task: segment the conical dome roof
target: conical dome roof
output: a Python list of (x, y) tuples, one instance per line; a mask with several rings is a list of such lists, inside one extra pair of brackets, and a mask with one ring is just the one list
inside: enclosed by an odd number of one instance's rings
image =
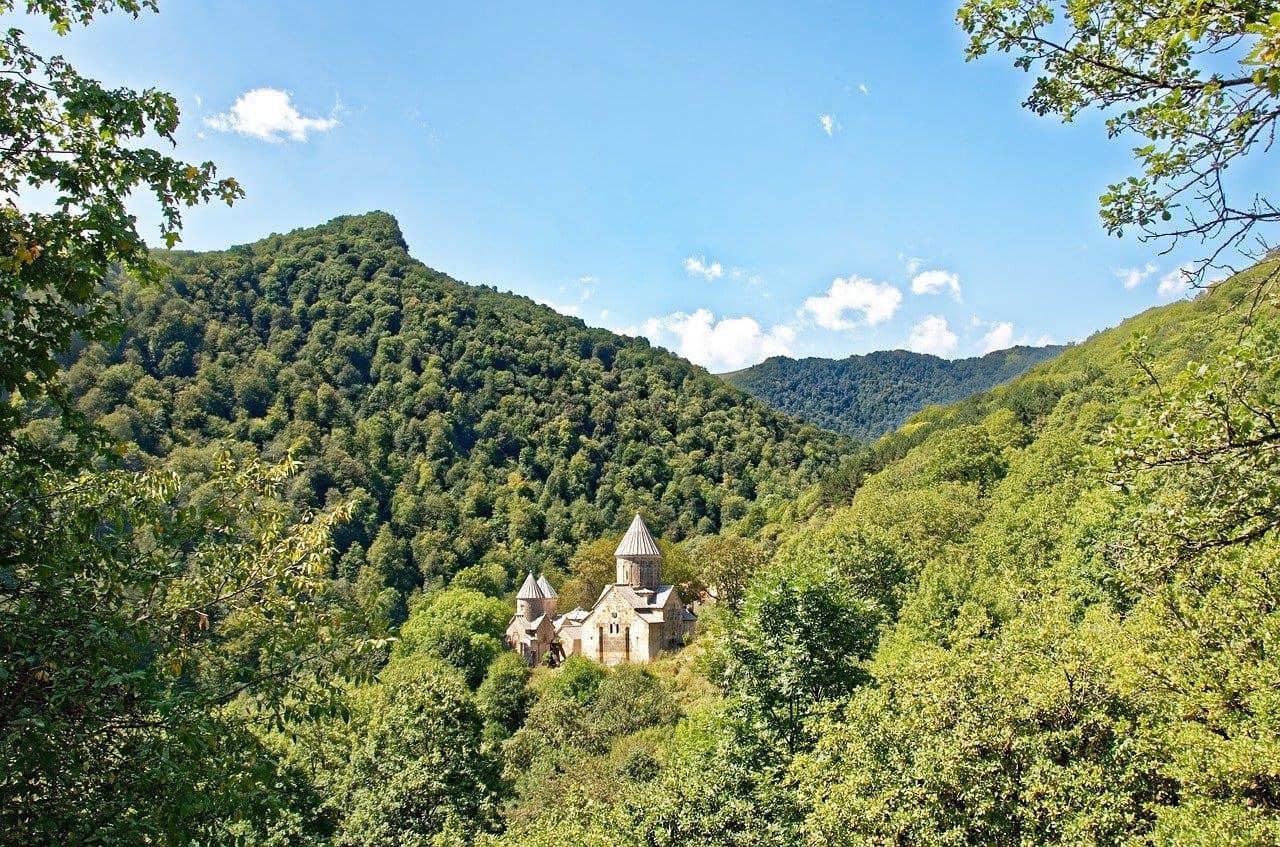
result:
[(517, 600), (532, 600), (541, 599), (545, 596), (538, 582), (530, 571), (521, 587), (517, 595)]
[(542, 596), (548, 599), (558, 599), (558, 594), (547, 580), (545, 575), (540, 575), (537, 579), (537, 585), (542, 593)]
[(639, 513), (637, 513), (623, 538), (615, 551), (615, 557), (661, 557), (661, 552)]

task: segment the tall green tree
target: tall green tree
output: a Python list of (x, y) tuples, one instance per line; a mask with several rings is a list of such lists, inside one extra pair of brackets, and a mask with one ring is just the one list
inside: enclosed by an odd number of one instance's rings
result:
[(202, 489), (193, 491), (171, 473), (87, 472), (75, 477), (29, 468), (0, 452), (0, 716), (0, 830), (20, 844), (184, 844), (219, 840), (236, 823), (266, 818), (278, 800), (274, 764), (244, 727), (223, 708), (251, 690), (259, 714), (282, 719), (324, 701), (290, 697), (300, 676), (318, 681), (352, 649), (343, 636), (351, 617), (328, 578), (330, 528), (342, 512), (296, 517), (277, 498), (292, 466), (239, 468), (228, 459)]
[[(152, 283), (162, 275), (134, 221), (129, 198), (150, 193), (160, 209), (160, 235), (169, 247), (179, 240), (183, 208), (216, 199), (232, 202), (242, 194), (235, 180), (218, 178), (212, 163), (186, 164), (152, 145), (173, 144), (179, 116), (175, 98), (161, 91), (112, 87), (81, 75), (67, 60), (31, 50), (21, 26), (48, 24), (59, 36), (113, 11), (134, 16), (157, 9), (154, 0), (0, 0), (8, 27), (0, 35), (0, 286), (0, 831), (17, 844), (217, 844), (267, 827), (265, 822), (282, 804), (283, 772), (242, 715), (284, 720), (324, 705), (295, 694), (322, 679), (354, 646), (343, 635), (351, 621), (350, 604), (328, 579), (331, 528), (347, 514), (343, 506), (312, 512), (283, 505), (284, 481), (301, 469), (292, 459), (273, 465), (227, 460), (186, 474), (87, 470), (116, 450), (115, 438), (161, 439), (147, 415), (108, 413), (95, 430), (80, 418), (57, 362), (76, 342), (110, 339), (119, 332), (120, 303), (108, 281), (116, 271)], [(84, 393), (84, 402), (116, 405), (127, 394), (155, 412), (163, 387), (122, 370)], [(47, 404), (60, 413), (62, 428), (42, 420), (38, 439), (21, 427)], [(179, 370), (190, 366), (179, 336), (157, 352)], [(229, 704), (251, 694), (255, 701), (234, 715)]]
[(462, 679), (450, 668), (430, 658), (416, 656), (394, 662), (382, 673), (382, 684), (365, 692), (362, 708), (365, 728), (352, 752), (345, 787), (337, 799), (344, 816), (334, 842), (345, 847), (388, 847), (430, 845), (444, 831), (471, 836), (495, 825), (499, 769), (497, 759), (482, 749), (483, 719)]
[(810, 742), (805, 721), (822, 702), (843, 698), (870, 679), (864, 665), (875, 646), (885, 611), (876, 602), (860, 595), (850, 581), (819, 563), (791, 562), (767, 572), (753, 582), (725, 644), (722, 665), (724, 687), (742, 703), (762, 736), (778, 739), (791, 753)]
[(1280, 635), (1280, 583), (1273, 570), (1280, 545), (1279, 428), (1275, 410), (1280, 394), (1280, 332), (1266, 325), (1208, 362), (1193, 364), (1162, 387), (1162, 394), (1121, 417), (1109, 434), (1110, 458), (1115, 462), (1113, 481), (1124, 491), (1128, 522), (1117, 543), (1117, 575), (1133, 606), (1128, 618), (1132, 657), (1126, 668), (1129, 685), (1148, 695), (1152, 733), (1172, 752), (1163, 764), (1165, 776), (1177, 784), (1180, 804), (1160, 811), (1156, 844), (1273, 843), (1280, 837), (1280, 705), (1276, 684), (1280, 669), (1273, 647)]
[[(0, 210), (0, 361), (0, 445), (10, 441), (19, 416), (11, 400), (16, 395), (29, 400), (48, 395), (61, 403), (56, 356), (70, 347), (73, 338), (102, 339), (115, 333), (118, 304), (103, 293), (102, 284), (111, 267), (118, 266), (153, 281), (161, 275), (125, 203), (131, 192), (144, 191), (154, 196), (161, 214), (161, 235), (169, 247), (179, 240), (182, 208), (218, 198), (230, 203), (243, 194), (235, 179), (218, 178), (213, 163), (188, 164), (149, 146), (153, 139), (173, 144), (180, 113), (172, 95), (153, 89), (112, 88), (82, 75), (63, 58), (41, 56), (27, 45), (23, 31), (13, 24), (0, 35), (0, 192), (7, 198)], [(157, 8), (154, 0), (0, 0), (0, 14), (24, 7), (33, 23), (45, 19), (59, 35), (91, 22), (98, 15), (117, 11), (133, 15)], [(37, 198), (54, 196), (47, 205)]]

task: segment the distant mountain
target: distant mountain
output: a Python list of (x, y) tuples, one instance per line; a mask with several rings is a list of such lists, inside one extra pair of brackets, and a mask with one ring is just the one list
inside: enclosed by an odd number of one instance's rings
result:
[(955, 360), (900, 350), (876, 352), (840, 360), (817, 358), (794, 359), (776, 356), (752, 367), (721, 375), (725, 380), (779, 410), (816, 425), (864, 440), (872, 440), (901, 426), (913, 414), (930, 405), (949, 404), (1011, 380), (1037, 364), (1059, 355), (1064, 346), (1027, 347), (1018, 346), (979, 357)]
[(65, 383), (80, 409), (128, 444), (130, 463), (191, 462), (222, 446), (279, 459), (292, 448), (305, 462), (290, 494), (299, 505), (321, 506), (339, 497), (356, 500), (356, 513), (337, 538), (336, 573), (353, 579), (365, 565), (403, 592), (426, 580), (445, 580), (465, 566), (499, 564), (509, 572), (564, 564), (578, 545), (624, 525), (638, 509), (655, 531), (670, 540), (713, 532), (744, 517), (767, 494), (785, 503), (829, 470), (846, 444), (838, 437), (783, 416), (700, 369), (639, 339), (613, 335), (520, 297), (458, 282), (410, 258), (396, 221), (384, 212), (355, 216), (217, 252), (163, 254), (172, 276), (160, 287), (118, 283), (127, 331), (113, 347), (85, 346), (70, 360)]

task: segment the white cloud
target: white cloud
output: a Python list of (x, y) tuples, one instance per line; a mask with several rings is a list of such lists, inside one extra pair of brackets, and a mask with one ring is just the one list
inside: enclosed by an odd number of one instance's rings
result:
[(914, 294), (935, 294), (944, 289), (949, 289), (954, 299), (959, 302), (961, 298), (961, 290), (958, 277), (953, 273), (941, 270), (929, 270), (915, 276), (911, 283), (911, 289)]
[(928, 316), (911, 328), (908, 344), (909, 349), (916, 352), (944, 356), (954, 351), (958, 343), (958, 336), (949, 330), (945, 318), (938, 316)]
[(199, 94), (195, 94), (194, 98), (197, 109), (201, 108), (203, 104), (203, 100)]
[(724, 272), (721, 263), (717, 262), (707, 263), (704, 256), (691, 256), (684, 259), (683, 266), (689, 275), (700, 275), (709, 280), (723, 278)]
[(865, 83), (860, 83), (858, 87), (859, 91), (863, 94), (869, 96), (869, 89)]
[[(915, 275), (919, 270), (923, 263), (923, 260), (917, 257), (913, 257), (906, 260), (905, 268), (907, 275)], [(902, 254), (899, 254), (899, 259), (902, 260)]]
[(1121, 268), (1114, 271), (1115, 275), (1120, 279), (1124, 288), (1130, 290), (1136, 288), (1148, 279), (1158, 268), (1155, 263), (1149, 262), (1142, 268)]
[(230, 111), (205, 118), (204, 125), (221, 132), (235, 132), (270, 142), (281, 142), (287, 138), (297, 141), (306, 141), (311, 133), (328, 131), (338, 125), (336, 105), (329, 117), (304, 117), (291, 103), (291, 92), (270, 88), (257, 88), (241, 94), (235, 101)]
[(733, 369), (753, 364), (773, 355), (790, 355), (795, 332), (789, 325), (778, 325), (765, 332), (757, 321), (749, 317), (725, 317), (717, 320), (710, 310), (701, 307), (692, 314), (677, 312), (665, 317), (648, 319), (640, 330), (655, 343), (664, 343), (674, 339), (676, 351), (689, 360), (713, 370)]
[(1168, 299), (1183, 295), (1191, 290), (1191, 283), (1193, 268), (1188, 265), (1183, 265), (1164, 275), (1159, 281), (1157, 290), (1160, 297)]
[(983, 337), (981, 341), (982, 350), (984, 354), (999, 350), (1004, 350), (1014, 345), (1014, 327), (1011, 322), (1003, 321), (998, 321), (990, 324), (990, 329)]
[(828, 136), (833, 136), (834, 132), (839, 129), (839, 125), (834, 115), (830, 114), (822, 114), (818, 116), (823, 129)]
[(580, 276), (576, 283), (580, 293), (581, 300), (585, 302), (593, 296), (596, 290), (599, 280), (596, 276)]
[[(886, 284), (877, 284), (868, 279), (852, 276), (847, 279), (838, 278), (833, 281), (826, 294), (810, 297), (805, 301), (802, 313), (808, 313), (822, 327), (833, 330), (849, 330), (861, 324), (874, 325), (887, 320), (893, 316), (901, 304), (902, 294), (898, 289)], [(846, 312), (860, 313), (858, 320), (850, 320), (845, 317)]]

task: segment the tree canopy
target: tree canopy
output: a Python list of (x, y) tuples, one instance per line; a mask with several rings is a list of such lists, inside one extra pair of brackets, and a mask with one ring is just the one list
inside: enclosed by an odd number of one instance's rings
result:
[(442, 584), (467, 567), (496, 565), (509, 575), (564, 566), (581, 543), (622, 527), (637, 510), (667, 541), (712, 534), (750, 517), (758, 528), (773, 519), (757, 501), (771, 494), (792, 501), (834, 464), (846, 440), (787, 418), (646, 341), (594, 329), (524, 298), (459, 283), (411, 258), (393, 216), (370, 212), (215, 253), (164, 253), (168, 276), (156, 287), (121, 278), (117, 284), (128, 327), (117, 341), (78, 348), (63, 378), (77, 410), (121, 439), (128, 463), (181, 462), (215, 443), (276, 459), (294, 451), (304, 465), (288, 494), (299, 507), (319, 508), (347, 497), (354, 501), (352, 520), (336, 532), (336, 574), (354, 581), (363, 570), (404, 595), (420, 584)]
[[(100, 288), (109, 270), (117, 264), (152, 282), (160, 276), (125, 201), (136, 188), (152, 194), (161, 212), (161, 235), (168, 246), (179, 241), (182, 208), (214, 199), (232, 202), (244, 193), (234, 179), (217, 177), (213, 163), (187, 164), (148, 145), (156, 139), (172, 144), (180, 115), (174, 97), (162, 91), (113, 88), (81, 75), (64, 58), (40, 56), (26, 45), (23, 31), (12, 25), (0, 34), (0, 61), (4, 74), (0, 97), (0, 188), (7, 200), (0, 209), (0, 300), (7, 306), (0, 314), (0, 389), (6, 400), (0, 407), (0, 439), (7, 441), (17, 421), (12, 395), (32, 400), (48, 394), (60, 399), (57, 355), (69, 349), (74, 337), (106, 340), (116, 331), (117, 303)], [(59, 35), (113, 11), (134, 15), (157, 8), (154, 0), (32, 0), (24, 4), (32, 22), (44, 17)], [(0, 0), (0, 14), (14, 11), (16, 0)], [(51, 203), (42, 202), (39, 188), (52, 193)]]
[(968, 0), (958, 11), (958, 20), (971, 38), (967, 55), (972, 59), (993, 50), (1012, 53), (1016, 67), (1039, 74), (1024, 105), (1038, 114), (1055, 114), (1069, 122), (1091, 107), (1104, 111), (1108, 136), (1134, 139), (1139, 173), (1109, 187), (1101, 198), (1101, 214), (1108, 231), (1117, 234), (1134, 227), (1145, 237), (1175, 240), (1188, 237), (1217, 244), (1197, 269), (1197, 274), (1216, 264), (1229, 248), (1250, 247), (1249, 237), (1257, 235), (1265, 250), (1269, 230), (1280, 218), (1274, 199), (1257, 194), (1248, 182), (1233, 181), (1227, 169), (1248, 154), (1265, 154), (1272, 146), (1280, 110), (1280, 9), (1273, 3), (1242, 0), (1209, 3), (1135, 2), (1128, 0)]

